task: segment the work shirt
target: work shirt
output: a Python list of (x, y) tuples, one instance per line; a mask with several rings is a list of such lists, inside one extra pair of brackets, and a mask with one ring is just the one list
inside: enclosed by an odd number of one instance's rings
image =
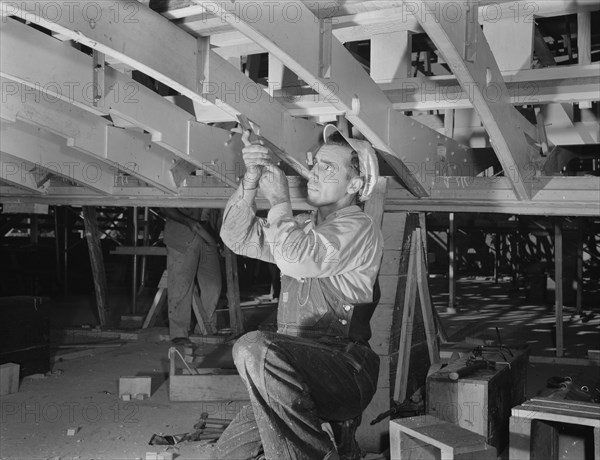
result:
[(316, 223), (316, 213), (293, 216), (290, 203), (281, 203), (270, 209), (266, 219), (256, 217), (254, 205), (246, 201), (241, 185), (227, 203), (221, 233), (222, 240), (234, 253), (276, 264), (284, 275), (302, 281), (309, 278), (326, 279), (335, 293), (350, 303), (367, 303), (373, 301), (373, 288), (380, 266), (383, 248), (383, 238), (380, 230), (373, 222), (370, 216), (354, 205), (343, 208), (331, 214), (322, 222)]

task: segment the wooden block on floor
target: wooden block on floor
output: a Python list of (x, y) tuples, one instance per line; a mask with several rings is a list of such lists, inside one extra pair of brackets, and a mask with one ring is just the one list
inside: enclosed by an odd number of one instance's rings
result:
[(121, 398), (124, 394), (128, 394), (134, 397), (140, 394), (147, 394), (149, 397), (151, 394), (151, 377), (135, 376), (129, 377), (121, 377), (119, 380), (119, 398)]
[(20, 365), (15, 363), (6, 363), (1, 365), (0, 366), (0, 395), (6, 395), (18, 392), (19, 386), (19, 379)]
[(390, 448), (391, 460), (403, 460), (437, 458), (441, 458), (445, 460), (495, 460), (497, 457), (495, 448), (486, 444), (484, 437), (451, 423), (446, 422), (430, 415), (405, 418), (390, 421)]

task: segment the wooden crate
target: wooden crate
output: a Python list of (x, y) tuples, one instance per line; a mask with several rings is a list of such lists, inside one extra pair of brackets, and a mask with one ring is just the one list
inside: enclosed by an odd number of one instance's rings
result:
[(191, 363), (186, 367), (177, 353), (170, 352), (169, 399), (173, 401), (226, 401), (249, 400), (248, 392), (241, 378), (235, 369), (202, 367), (196, 367)]
[[(528, 460), (532, 458), (542, 458), (550, 460), (565, 458), (558, 448), (559, 429), (552, 424), (564, 424), (582, 427), (591, 427), (593, 431), (593, 458), (600, 459), (600, 404), (578, 401), (559, 400), (547, 398), (534, 398), (522, 404), (513, 408), (510, 420), (510, 440), (509, 459), (514, 460)], [(535, 430), (544, 439), (538, 439), (534, 446), (534, 437), (532, 426), (533, 422), (549, 422), (549, 424), (544, 423)]]
[(451, 423), (445, 422), (430, 415), (405, 418), (390, 421), (390, 460), (433, 460), (437, 459), (450, 460), (495, 460), (497, 456), (496, 449), (486, 444), (484, 437)]
[[(448, 374), (466, 365), (467, 356), (460, 358), (434, 374), (428, 377), (426, 400), (427, 413), (483, 436), (488, 444), (492, 445), (500, 452), (508, 445), (509, 435), (509, 421), (511, 408), (523, 402), (526, 392), (526, 376), (528, 361), (528, 350), (514, 352), (513, 358), (507, 351), (502, 351), (510, 364), (497, 364), (495, 370), (483, 369), (458, 380), (450, 380)], [(488, 359), (500, 362), (503, 358), (496, 353), (491, 352), (484, 355)]]

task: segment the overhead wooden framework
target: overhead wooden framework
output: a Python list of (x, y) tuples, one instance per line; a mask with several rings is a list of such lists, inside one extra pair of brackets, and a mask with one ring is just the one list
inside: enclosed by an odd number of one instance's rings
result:
[[(599, 215), (600, 178), (592, 174), (582, 177), (557, 177), (561, 172), (544, 163), (561, 138), (589, 144), (599, 143), (597, 104), (600, 99), (600, 76), (595, 40), (588, 27), (599, 6), (589, 0), (541, 2), (513, 1), (459, 3), (428, 1), (339, 1), (257, 2), (202, 0), (161, 0), (148, 3), (129, 0), (110, 2), (53, 2), (0, 0), (0, 67), (2, 136), (0, 201), (76, 204), (223, 206), (242, 173), (240, 129), (231, 131), (241, 114), (261, 129), (259, 133), (275, 147), (300, 163), (319, 140), (323, 124), (342, 116), (352, 124), (355, 134), (369, 139), (395, 176), (386, 204), (387, 209), (492, 211), (530, 214)], [(558, 46), (533, 22), (578, 13), (575, 60), (568, 65), (556, 56)], [(270, 65), (266, 82), (240, 65), (249, 54), (268, 53)], [(291, 179), (295, 208), (306, 209), (304, 181)], [(504, 54), (501, 34), (510, 30), (510, 46), (520, 40), (525, 44), (514, 55)], [(356, 43), (371, 39), (371, 58), (360, 57), (346, 42)], [(102, 179), (76, 173), (76, 166), (97, 167)], [(497, 158), (483, 153), (481, 142), (489, 139)], [(291, 85), (275, 79), (285, 70), (295, 76)], [(390, 55), (397, 46), (405, 51), (397, 56)], [(521, 115), (534, 110), (538, 118)], [(474, 110), (476, 115), (460, 115)]]

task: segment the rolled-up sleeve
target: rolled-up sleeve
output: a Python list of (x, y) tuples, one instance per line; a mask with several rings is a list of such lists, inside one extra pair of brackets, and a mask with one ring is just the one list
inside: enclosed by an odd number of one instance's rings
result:
[(221, 238), (225, 244), (235, 253), (246, 257), (259, 259), (271, 263), (275, 263), (272, 253), (270, 244), (266, 241), (264, 229), (267, 224), (266, 219), (256, 217), (256, 212), (255, 207), (244, 198), (243, 193), (242, 186), (240, 186), (229, 199), (224, 212), (223, 221), (220, 233)]

